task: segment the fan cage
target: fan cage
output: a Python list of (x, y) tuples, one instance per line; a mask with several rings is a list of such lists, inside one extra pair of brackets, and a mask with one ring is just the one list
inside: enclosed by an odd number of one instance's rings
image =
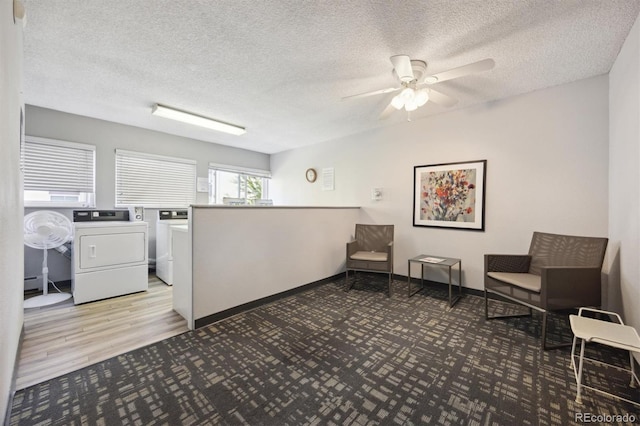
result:
[(24, 244), (32, 248), (39, 249), (49, 249), (58, 247), (66, 243), (70, 238), (72, 234), (72, 225), (70, 220), (65, 216), (57, 212), (51, 211), (43, 210), (27, 214), (24, 219)]

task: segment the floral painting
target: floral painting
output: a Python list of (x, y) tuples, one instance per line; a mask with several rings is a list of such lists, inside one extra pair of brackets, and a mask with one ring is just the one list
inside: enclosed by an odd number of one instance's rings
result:
[(441, 164), (414, 167), (414, 226), (427, 226), (479, 230), (484, 230), (484, 192), (486, 160), (470, 162)]

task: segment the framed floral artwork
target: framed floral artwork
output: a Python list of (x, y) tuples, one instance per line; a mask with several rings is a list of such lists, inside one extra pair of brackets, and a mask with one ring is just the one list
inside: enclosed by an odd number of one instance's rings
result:
[(484, 231), (484, 215), (486, 172), (486, 160), (418, 166), (414, 166), (414, 180), (413, 225), (418, 226), (461, 229), (469, 230)]

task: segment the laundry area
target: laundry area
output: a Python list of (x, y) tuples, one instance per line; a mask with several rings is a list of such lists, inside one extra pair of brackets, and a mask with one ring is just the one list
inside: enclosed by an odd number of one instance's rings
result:
[[(38, 250), (42, 253), (42, 272), (36, 276), (36, 283), (41, 285), (42, 295), (25, 299), (25, 309), (51, 305), (72, 297), (75, 305), (147, 290), (149, 277), (149, 225), (143, 219), (142, 209), (137, 207), (132, 209), (104, 210), (73, 210), (71, 219), (60, 213), (48, 210), (38, 210), (25, 215), (25, 245)], [(58, 262), (51, 268), (48, 261), (50, 249), (58, 249), (67, 261), (67, 265), (61, 263), (59, 258), (51, 257)], [(39, 252), (29, 251), (25, 253), (25, 269), (29, 262), (33, 263)], [(67, 294), (59, 290), (56, 281), (63, 283), (70, 281), (71, 292)], [(65, 265), (68, 269), (69, 280), (60, 279), (66, 272)], [(25, 285), (25, 290), (33, 291), (39, 288)], [(64, 247), (62, 253), (59, 247)], [(25, 276), (30, 277), (26, 271)]]
[(173, 287), (156, 277), (152, 255), (155, 244), (153, 233), (157, 211), (136, 208), (105, 210), (97, 209), (69, 210), (61, 212), (50, 210), (35, 210), (25, 214), (25, 268), (24, 341), (17, 374), (17, 387), (22, 388), (187, 331), (186, 320), (173, 309)]

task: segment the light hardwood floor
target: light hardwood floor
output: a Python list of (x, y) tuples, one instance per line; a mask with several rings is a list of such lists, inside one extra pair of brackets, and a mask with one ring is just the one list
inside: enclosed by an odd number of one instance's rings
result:
[(24, 337), (20, 355), (16, 386), (18, 390), (84, 367), (187, 331), (186, 320), (172, 310), (172, 287), (166, 285), (154, 276), (150, 275), (148, 291), (74, 306), (72, 299), (59, 304), (40, 308), (26, 309), (24, 315)]

